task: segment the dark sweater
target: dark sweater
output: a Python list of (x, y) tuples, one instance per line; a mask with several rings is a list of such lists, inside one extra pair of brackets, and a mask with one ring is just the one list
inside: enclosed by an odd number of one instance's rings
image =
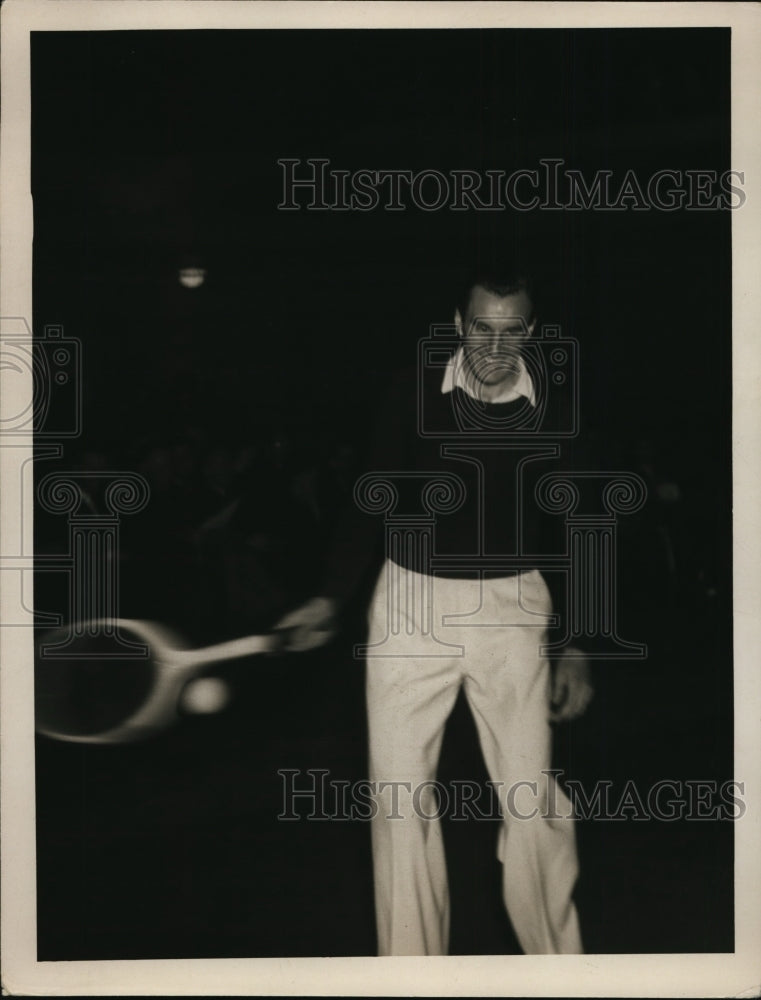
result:
[[(353, 594), (367, 571), (387, 556), (408, 569), (448, 577), (501, 577), (538, 568), (544, 573), (558, 613), (565, 609), (564, 574), (551, 569), (565, 549), (565, 523), (562, 515), (550, 515), (540, 509), (534, 491), (538, 480), (546, 473), (588, 467), (588, 458), (580, 455), (579, 438), (569, 438), (569, 395), (555, 386), (536, 386), (538, 406), (534, 407), (523, 397), (504, 403), (479, 403), (458, 388), (442, 394), (442, 367), (433, 367), (419, 377), (416, 369), (404, 371), (394, 380), (376, 423), (374, 442), (357, 483), (366, 475), (390, 481), (399, 496), (392, 508), (370, 514), (354, 499), (341, 514), (319, 593), (343, 603)], [(415, 544), (385, 552), (382, 542), (385, 524), (391, 521), (409, 526), (426, 524), (433, 532), (433, 550), (427, 558)], [(431, 510), (442, 505), (422, 500), (425, 487), (443, 478), (459, 496), (457, 509)]]

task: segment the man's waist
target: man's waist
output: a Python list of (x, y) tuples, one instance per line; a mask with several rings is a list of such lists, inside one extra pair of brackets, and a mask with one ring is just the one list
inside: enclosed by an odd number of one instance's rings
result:
[(539, 568), (536, 561), (525, 557), (457, 557), (437, 556), (425, 558), (423, 554), (395, 554), (388, 557), (390, 561), (404, 569), (424, 575), (452, 579), (498, 579), (511, 577), (531, 572)]

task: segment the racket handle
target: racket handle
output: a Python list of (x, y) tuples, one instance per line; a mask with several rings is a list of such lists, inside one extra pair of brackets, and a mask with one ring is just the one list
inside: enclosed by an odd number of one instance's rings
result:
[(194, 668), (218, 662), (243, 658), (254, 655), (272, 652), (278, 649), (282, 640), (275, 634), (265, 634), (245, 637), (225, 642), (196, 650), (186, 650), (173, 652), (172, 659), (184, 668)]

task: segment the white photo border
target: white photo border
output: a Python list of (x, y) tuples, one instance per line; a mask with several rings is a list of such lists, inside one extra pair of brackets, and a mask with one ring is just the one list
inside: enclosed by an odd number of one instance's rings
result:
[[(761, 767), (761, 678), (757, 657), (761, 644), (761, 521), (757, 499), (761, 485), (761, 206), (759, 174), (761, 167), (761, 7), (750, 3), (382, 3), (258, 2), (251, 0), (8, 0), (2, 6), (2, 110), (0, 183), (3, 223), (0, 251), (0, 316), (32, 318), (32, 254), (30, 32), (83, 30), (336, 28), (725, 27), (732, 28), (732, 166), (745, 172), (746, 203), (733, 214), (733, 420), (735, 716), (735, 773), (745, 781), (746, 814), (735, 826), (736, 951), (732, 954), (688, 954), (407, 958), (326, 958), (36, 962), (33, 670), (31, 628), (0, 628), (2, 789), (2, 945), (4, 990), (11, 995), (221, 995), (728, 996), (758, 996), (761, 982)], [(16, 551), (21, 522), (20, 500), (6, 489), (1, 499), (0, 552)], [(0, 611), (5, 622), (18, 595), (3, 586)], [(11, 392), (0, 397), (4, 413), (14, 412)], [(31, 442), (18, 441), (15, 457), (31, 453)]]

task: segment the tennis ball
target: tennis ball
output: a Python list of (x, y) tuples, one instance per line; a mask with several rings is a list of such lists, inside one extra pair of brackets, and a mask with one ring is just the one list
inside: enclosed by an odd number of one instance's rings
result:
[(181, 705), (188, 712), (196, 714), (210, 714), (218, 712), (225, 708), (230, 699), (230, 689), (228, 684), (222, 679), (211, 677), (204, 677), (190, 681), (183, 690), (181, 698)]

